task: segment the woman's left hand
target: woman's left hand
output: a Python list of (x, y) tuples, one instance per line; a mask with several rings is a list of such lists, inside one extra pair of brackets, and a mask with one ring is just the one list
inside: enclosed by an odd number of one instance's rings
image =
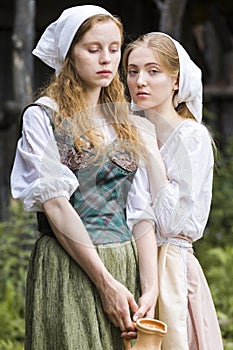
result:
[[(156, 293), (148, 292), (141, 296), (138, 302), (138, 306), (139, 306), (138, 310), (134, 313), (133, 317), (133, 321), (136, 322), (138, 319), (143, 318), (150, 318), (154, 319), (155, 313), (155, 307), (157, 298), (156, 297)], [(128, 339), (133, 339), (137, 337), (137, 330), (135, 329), (134, 331), (124, 332), (120, 333), (122, 337)]]
[(138, 309), (134, 314), (133, 317), (133, 321), (135, 321), (135, 322), (140, 318), (154, 318), (155, 312), (155, 308), (157, 299), (157, 295), (155, 291), (153, 292), (147, 292), (142, 295), (139, 300), (138, 303), (139, 308)]

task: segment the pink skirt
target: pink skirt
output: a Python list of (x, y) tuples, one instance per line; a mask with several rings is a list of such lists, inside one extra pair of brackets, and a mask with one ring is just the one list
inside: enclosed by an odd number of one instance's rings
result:
[(197, 259), (193, 254), (192, 245), (187, 241), (180, 239), (170, 239), (168, 244), (162, 245), (159, 249), (158, 263), (159, 271), (159, 282), (160, 290), (158, 302), (158, 312), (157, 317), (162, 321), (166, 323), (168, 327), (168, 331), (163, 340), (162, 349), (165, 350), (223, 350), (223, 346), (221, 333), (211, 293), (202, 269)]

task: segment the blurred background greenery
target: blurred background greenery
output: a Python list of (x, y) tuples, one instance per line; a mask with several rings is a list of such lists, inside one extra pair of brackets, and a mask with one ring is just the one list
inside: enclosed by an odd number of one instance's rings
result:
[[(14, 156), (15, 145), (18, 137), (18, 123), (21, 109), (33, 98), (24, 87), (24, 82), (30, 77), (31, 84), (30, 91), (34, 93), (35, 89), (49, 78), (51, 71), (38, 60), (34, 61), (31, 52), (35, 42), (49, 22), (56, 18), (64, 8), (89, 3), (102, 6), (120, 17), (124, 24), (127, 42), (146, 32), (161, 30), (179, 39), (202, 70), (204, 87), (204, 122), (210, 126), (219, 151), (215, 165), (212, 208), (203, 239), (194, 244), (195, 253), (201, 263), (213, 296), (224, 341), (224, 350), (233, 350), (233, 247), (232, 243), (233, 223), (233, 122), (232, 114), (233, 106), (233, 26), (232, 18), (233, 10), (233, 0), (129, 0), (125, 1), (117, 0), (45, 0), (8, 0), (0, 3), (0, 39), (1, 49), (4, 54), (0, 55), (0, 212), (0, 350), (22, 350), (24, 339), (24, 313), (25, 281), (28, 261), (32, 245), (36, 238), (36, 230), (35, 215), (23, 211), (20, 203), (10, 198), (9, 177)], [(23, 65), (18, 65), (19, 60)]]
[[(227, 144), (225, 155), (219, 154), (216, 162), (216, 166), (214, 178), (213, 201), (210, 217), (205, 231), (204, 238), (194, 244), (195, 252), (203, 268), (212, 292), (219, 320), (224, 341), (224, 349), (228, 350), (233, 349), (233, 250), (232, 242), (233, 222), (232, 207), (233, 209), (233, 188), (232, 184), (233, 164), (233, 136)], [(26, 270), (31, 247), (35, 239), (35, 216), (31, 213), (25, 213), (22, 209), (21, 204), (17, 201), (11, 201), (11, 213), (8, 221), (0, 222), (0, 333), (0, 350), (22, 350), (24, 338), (24, 302)]]

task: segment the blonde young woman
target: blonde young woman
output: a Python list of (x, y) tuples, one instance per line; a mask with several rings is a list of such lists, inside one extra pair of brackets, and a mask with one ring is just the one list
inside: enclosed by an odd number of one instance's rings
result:
[[(39, 234), (32, 251), (27, 278), (26, 293), (26, 350), (123, 350), (122, 334), (134, 338), (135, 332), (131, 317), (153, 317), (157, 294), (157, 266), (153, 263), (157, 253), (157, 245), (154, 232), (154, 224), (149, 201), (144, 201), (143, 188), (147, 181), (147, 175), (140, 162), (142, 146), (137, 129), (130, 121), (125, 102), (123, 85), (118, 74), (123, 33), (121, 22), (104, 9), (98, 6), (86, 5), (66, 9), (57, 20), (48, 26), (32, 53), (55, 70), (55, 75), (38, 100), (23, 112), (22, 135), (18, 143), (11, 177), (12, 197), (21, 199), (25, 210), (37, 212)], [(135, 241), (126, 223), (125, 216), (128, 195), (140, 204), (136, 209), (132, 227)], [(135, 192), (135, 186), (141, 190)]]
[(168, 331), (161, 346), (165, 350), (219, 350), (223, 349), (220, 330), (211, 294), (202, 270), (196, 258), (193, 254), (192, 243), (196, 241), (202, 237), (209, 214), (211, 202), (213, 169), (214, 161), (211, 138), (206, 128), (202, 123), (202, 90), (201, 71), (191, 59), (183, 47), (175, 40), (166, 34), (157, 32), (144, 35), (128, 45), (124, 53), (123, 62), (127, 77), (127, 82), (132, 101), (132, 110), (144, 110), (144, 116), (154, 124), (157, 137), (157, 144), (153, 146), (156, 153), (159, 149), (166, 171), (167, 178), (156, 192), (153, 188), (157, 177), (156, 171), (152, 177), (151, 187), (155, 220), (157, 228), (157, 238), (159, 246), (158, 259), (159, 279), (158, 318), (168, 324)]

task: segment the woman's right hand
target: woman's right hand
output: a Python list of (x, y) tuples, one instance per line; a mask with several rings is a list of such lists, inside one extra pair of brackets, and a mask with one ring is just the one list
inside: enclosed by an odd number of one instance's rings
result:
[(110, 274), (107, 280), (98, 288), (104, 310), (111, 321), (115, 326), (120, 328), (122, 332), (136, 331), (132, 322), (130, 314), (131, 312), (134, 313), (138, 310), (138, 306), (136, 302), (132, 293), (123, 285), (119, 282), (114, 279)]

